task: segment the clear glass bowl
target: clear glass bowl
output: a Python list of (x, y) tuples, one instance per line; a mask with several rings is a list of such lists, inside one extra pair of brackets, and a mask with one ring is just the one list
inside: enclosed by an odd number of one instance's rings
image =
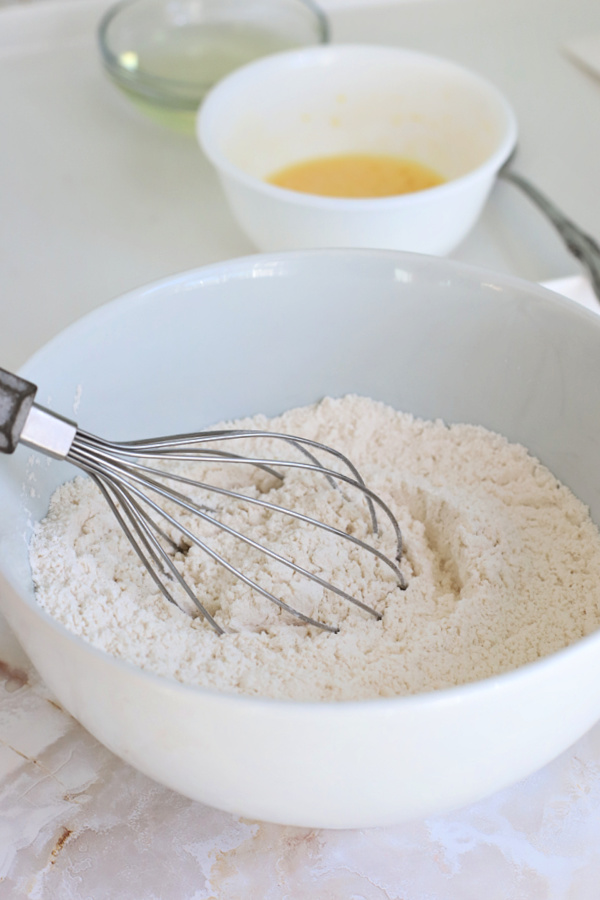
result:
[(329, 36), (328, 20), (312, 0), (125, 0), (110, 8), (99, 24), (98, 37), (103, 64), (110, 78), (144, 112), (165, 125), (192, 132), (195, 114), (205, 94), (217, 81), (236, 68), (262, 56), (282, 50), (328, 42)]

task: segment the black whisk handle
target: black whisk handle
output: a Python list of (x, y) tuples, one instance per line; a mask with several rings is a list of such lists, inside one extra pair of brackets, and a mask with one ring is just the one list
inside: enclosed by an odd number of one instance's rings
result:
[(11, 454), (16, 448), (22, 431), (34, 401), (37, 390), (36, 386), (24, 379), (5, 370), (0, 367), (0, 453)]

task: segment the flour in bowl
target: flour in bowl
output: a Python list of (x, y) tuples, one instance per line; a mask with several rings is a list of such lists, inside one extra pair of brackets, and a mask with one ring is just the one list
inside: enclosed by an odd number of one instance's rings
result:
[[(600, 626), (600, 537), (583, 504), (524, 448), (480, 427), (420, 420), (367, 398), (349, 396), (290, 411), (270, 421), (261, 415), (233, 426), (268, 429), (308, 437), (341, 450), (355, 463), (367, 483), (389, 506), (400, 523), (406, 547), (402, 567), (409, 588), (400, 590), (393, 572), (373, 556), (345, 540), (247, 504), (236, 505), (216, 494), (205, 495), (203, 501), (246, 533), (288, 555), (382, 613), (381, 622), (318, 585), (270, 563), (240, 542), (223, 541), (227, 552), (242, 570), (302, 612), (341, 628), (336, 635), (303, 624), (242, 584), (194, 546), (177, 554), (177, 564), (211, 614), (231, 632), (219, 637), (202, 619), (192, 618), (165, 600), (138, 559), (94, 483), (82, 476), (62, 486), (53, 496), (49, 512), (33, 536), (30, 555), (38, 603), (67, 628), (108, 653), (153, 672), (190, 684), (250, 695), (299, 700), (353, 700), (420, 693), (469, 682), (510, 670), (567, 646)], [(396, 538), (384, 516), (379, 516), (380, 534), (373, 537), (363, 497), (331, 488), (323, 478), (309, 473), (289, 473), (281, 483), (268, 474), (238, 465), (209, 470), (204, 480), (262, 496), (279, 505), (292, 507), (366, 540), (393, 558)], [(278, 457), (282, 445), (265, 443), (264, 451)]]

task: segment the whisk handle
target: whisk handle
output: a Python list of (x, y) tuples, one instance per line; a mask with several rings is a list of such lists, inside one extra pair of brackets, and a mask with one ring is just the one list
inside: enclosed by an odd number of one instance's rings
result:
[(7, 454), (13, 453), (19, 441), (20, 436), (34, 401), (37, 390), (36, 386), (20, 377), (0, 368), (0, 452)]

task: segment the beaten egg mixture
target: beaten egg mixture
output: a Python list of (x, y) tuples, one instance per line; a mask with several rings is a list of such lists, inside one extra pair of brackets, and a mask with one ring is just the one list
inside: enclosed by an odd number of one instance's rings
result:
[(299, 162), (275, 172), (266, 180), (271, 184), (299, 192), (333, 197), (362, 198), (391, 196), (419, 191), (442, 184), (444, 180), (437, 172), (415, 160), (387, 155), (361, 154), (345, 154), (321, 157)]

